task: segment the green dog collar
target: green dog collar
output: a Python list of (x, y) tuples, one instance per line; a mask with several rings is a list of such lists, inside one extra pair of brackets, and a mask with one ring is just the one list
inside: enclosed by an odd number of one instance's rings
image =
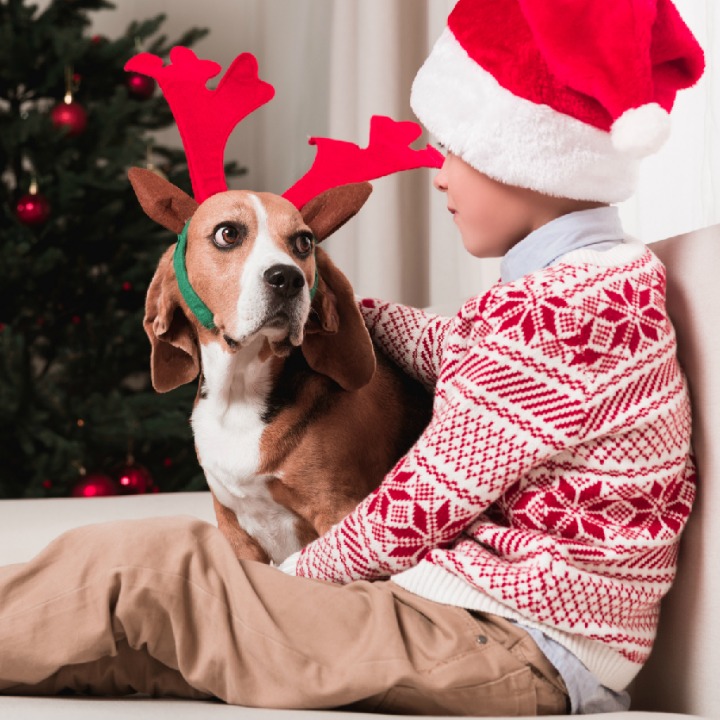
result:
[[(186, 262), (187, 232), (191, 221), (188, 220), (178, 238), (173, 257), (173, 264), (179, 288), (182, 296), (190, 309), (202, 325), (209, 330), (215, 329), (212, 312), (199, 296), (190, 283), (187, 271)], [(314, 283), (310, 291), (310, 300), (313, 301), (319, 284), (319, 275), (316, 267)]]
[(173, 258), (173, 264), (180, 292), (188, 306), (201, 324), (206, 328), (212, 330), (216, 328), (213, 319), (213, 314), (208, 307), (202, 300), (191, 285), (188, 277), (185, 256), (186, 256), (187, 234), (190, 220), (188, 220), (178, 238)]
[[(319, 275), (317, 269), (317, 265), (316, 267), (314, 281), (314, 283), (309, 292), (311, 303), (314, 299), (315, 295), (318, 288), (319, 280)], [(313, 254), (315, 257), (315, 252), (313, 248)]]

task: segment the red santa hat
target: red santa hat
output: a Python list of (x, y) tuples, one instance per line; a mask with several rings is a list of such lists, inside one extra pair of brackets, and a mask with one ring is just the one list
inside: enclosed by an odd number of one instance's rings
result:
[(640, 159), (658, 150), (669, 134), (669, 116), (677, 91), (695, 84), (704, 70), (703, 51), (670, 0), (459, 0), (448, 19), (448, 25), (414, 80), (410, 104), (421, 122), (452, 152), (483, 173), (502, 182), (561, 197), (608, 202), (625, 200), (633, 193)]

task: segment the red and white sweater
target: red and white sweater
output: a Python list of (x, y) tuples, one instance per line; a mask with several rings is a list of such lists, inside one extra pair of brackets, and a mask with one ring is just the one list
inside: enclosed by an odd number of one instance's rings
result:
[(665, 309), (665, 270), (657, 257), (634, 242), (602, 253), (581, 249), (567, 255), (559, 263), (494, 288), (467, 302), (453, 319), (379, 301), (363, 301), (363, 314), (374, 338), (399, 365), (435, 391), (433, 417), (426, 431), (372, 494), (355, 511), (300, 553), (296, 574), (337, 582), (388, 577), (418, 595), (449, 604), (495, 613), (538, 628), (573, 652), (609, 689), (624, 689), (648, 657), (655, 636), (659, 603), (674, 579), (679, 538), (695, 496), (694, 470), (689, 450), (691, 421), (687, 387), (676, 357), (676, 339)]

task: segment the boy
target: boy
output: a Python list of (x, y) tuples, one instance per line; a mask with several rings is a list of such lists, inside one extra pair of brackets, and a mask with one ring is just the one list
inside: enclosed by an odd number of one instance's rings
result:
[(640, 3), (528, 0), (460, 0), (413, 88), (413, 108), (450, 153), (434, 184), (444, 193), (467, 250), (474, 255), (503, 255), (502, 280), (487, 293), (467, 302), (452, 320), (377, 301), (362, 301), (363, 313), (375, 339), (406, 369), (435, 390), (433, 418), (420, 439), (371, 496), (334, 528), (277, 568), (238, 562), (215, 527), (178, 518), (106, 525), (76, 530), (57, 540), (30, 564), (0, 569), (0, 691), (42, 693), (68, 688), (99, 693), (142, 691), (268, 707), (356, 709), (435, 714), (520, 715), (610, 710), (627, 706), (622, 692), (650, 653), (661, 598), (674, 577), (678, 542), (694, 497), (688, 395), (675, 355), (675, 337), (664, 308), (664, 269), (643, 245), (625, 241), (612, 203), (630, 194), (637, 159), (657, 147), (666, 133), (665, 116), (678, 89), (692, 84), (702, 71), (702, 53), (668, 0)]

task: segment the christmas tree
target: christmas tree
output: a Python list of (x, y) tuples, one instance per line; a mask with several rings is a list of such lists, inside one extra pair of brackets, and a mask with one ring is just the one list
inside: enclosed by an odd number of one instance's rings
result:
[[(196, 389), (189, 386), (163, 396), (154, 393), (149, 380), (149, 344), (142, 328), (145, 293), (161, 253), (173, 239), (142, 212), (126, 177), (129, 166), (157, 167), (171, 182), (191, 192), (183, 151), (153, 144), (153, 132), (173, 123), (168, 107), (151, 78), (124, 73), (123, 64), (140, 49), (165, 57), (174, 44), (190, 46), (207, 32), (194, 28), (171, 44), (159, 32), (164, 16), (131, 25), (122, 37), (113, 40), (90, 35), (90, 13), (115, 7), (104, 0), (53, 0), (43, 11), (20, 0), (0, 1), (0, 382), (0, 497), (33, 497), (201, 489), (206, 486), (195, 456), (188, 419)], [(231, 164), (228, 175), (241, 172)]]

